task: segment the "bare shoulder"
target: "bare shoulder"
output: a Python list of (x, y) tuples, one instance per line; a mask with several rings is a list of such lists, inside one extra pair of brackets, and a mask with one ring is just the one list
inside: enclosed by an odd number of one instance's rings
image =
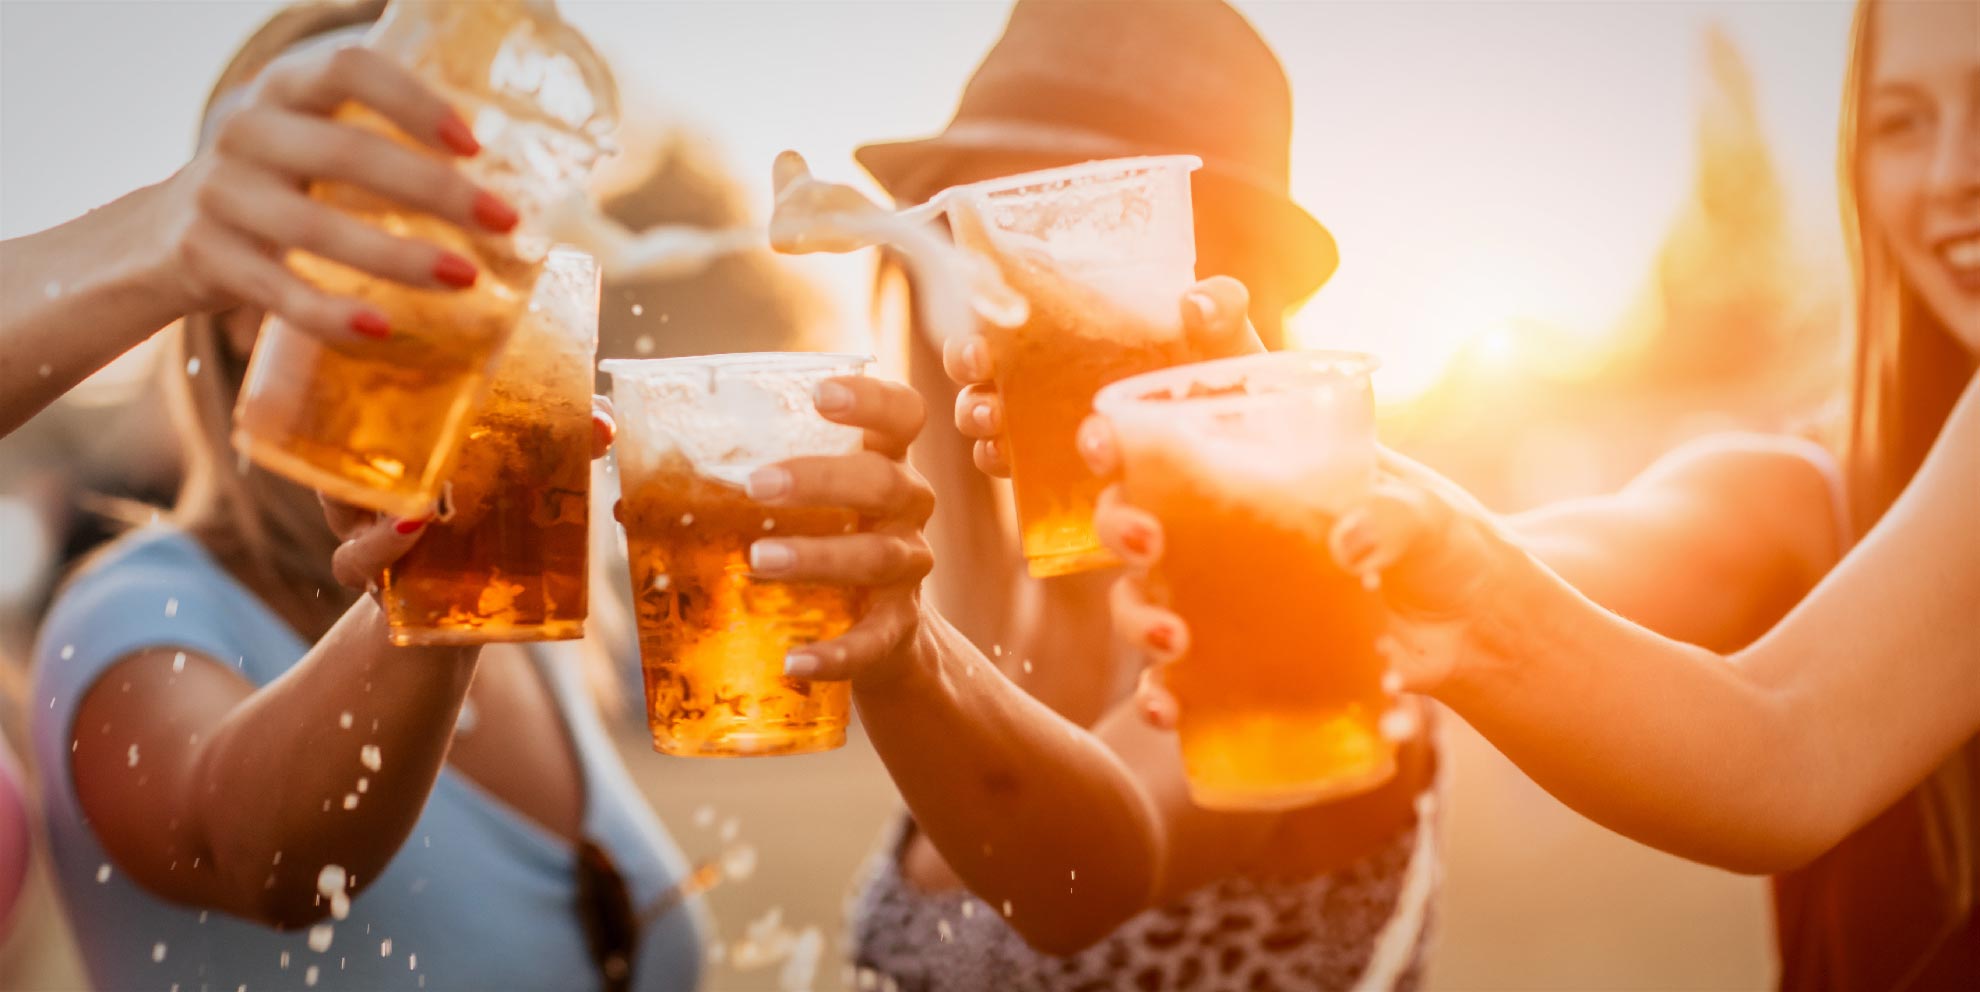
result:
[(1698, 439), (1667, 454), (1630, 485), (1633, 490), (1650, 491), (1696, 506), (1709, 531), (1723, 533), (1734, 544), (1764, 538), (1798, 561), (1812, 580), (1834, 565), (1843, 551), (1840, 521), (1844, 519), (1839, 461), (1831, 452), (1814, 442), (1792, 436), (1755, 433), (1726, 433)]

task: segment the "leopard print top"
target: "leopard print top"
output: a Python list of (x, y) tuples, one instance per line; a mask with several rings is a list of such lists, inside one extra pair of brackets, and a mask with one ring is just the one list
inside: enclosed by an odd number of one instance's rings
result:
[(1328, 874), (1290, 879), (1230, 878), (1196, 890), (1170, 905), (1136, 916), (1093, 947), (1066, 958), (1036, 953), (1006, 924), (999, 911), (961, 890), (926, 894), (908, 884), (898, 869), (910, 826), (904, 817), (868, 866), (851, 910), (854, 988), (866, 992), (1274, 992), (1310, 992), (1354, 988), (1416, 989), (1420, 983), (1427, 951), (1437, 872), (1434, 785), (1418, 800), (1417, 822), (1362, 859)]

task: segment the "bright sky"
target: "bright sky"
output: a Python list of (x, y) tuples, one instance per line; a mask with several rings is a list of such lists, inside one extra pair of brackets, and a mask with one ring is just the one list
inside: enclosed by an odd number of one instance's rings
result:
[[(1756, 76), (1764, 125), (1812, 255), (1834, 256), (1833, 130), (1851, 6), (1845, 2), (1555, 3), (1483, 0), (1437, 2), (1280, 2), (1240, 3), (1285, 62), (1295, 88), (1294, 195), (1335, 231), (1344, 265), (1294, 324), (1306, 343), (1369, 348), (1385, 358), (1378, 387), (1393, 398), (1425, 387), (1459, 344), (1526, 317), (1593, 332), (1606, 328), (1640, 284), (1660, 235), (1689, 183), (1705, 26), (1723, 24)], [(945, 123), (964, 80), (1002, 27), (1003, 2), (821, 0), (662, 2), (564, 0), (566, 14), (615, 60), (627, 101), (659, 109), (712, 135), (766, 206), (770, 158), (785, 146), (802, 150), (822, 176), (853, 178), (852, 147), (866, 140), (931, 133)], [(184, 159), (207, 86), (230, 51), (278, 3), (169, 0), (3, 0), (0, 4), (0, 237), (37, 231), (168, 174)], [(795, 262), (836, 291), (852, 342), (862, 335), (865, 260)]]

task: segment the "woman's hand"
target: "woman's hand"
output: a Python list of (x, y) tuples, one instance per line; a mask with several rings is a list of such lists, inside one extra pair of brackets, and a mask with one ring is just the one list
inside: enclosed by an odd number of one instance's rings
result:
[[(333, 555), (333, 575), (340, 584), (355, 591), (375, 595), (381, 574), (415, 545), (432, 518), (399, 518), (338, 502), (319, 493), (327, 524), (341, 542)], [(595, 460), (608, 451), (616, 436), (615, 412), (610, 400), (602, 395), (592, 398), (592, 455)]]
[[(1378, 481), (1367, 500), (1339, 516), (1329, 534), (1328, 553), (1340, 568), (1379, 588), (1389, 612), (1388, 633), (1378, 645), (1406, 691), (1428, 692), (1445, 683), (1458, 663), (1459, 636), (1484, 605), (1484, 595), (1512, 557), (1524, 554), (1502, 535), (1493, 516), (1455, 485), (1426, 468), (1386, 449), (1380, 452)], [(1165, 608), (1154, 570), (1163, 552), (1163, 529), (1155, 516), (1130, 505), (1118, 483), (1102, 491), (1094, 520), (1099, 539), (1128, 566), (1109, 596), (1116, 636), (1140, 652), (1150, 666), (1143, 674), (1136, 699), (1146, 719), (1157, 726), (1173, 727), (1177, 707), (1163, 680), (1164, 667), (1187, 653), (1190, 632), (1183, 619)], [(1109, 423), (1097, 415), (1083, 423), (1078, 444), (1090, 467), (1104, 478), (1119, 473), (1119, 452)]]
[[(449, 160), (477, 154), (481, 148), (463, 119), (404, 67), (367, 48), (348, 47), (278, 59), (245, 93), (238, 108), (216, 111), (210, 139), (189, 164), (156, 189), (154, 278), (186, 314), (246, 305), (276, 314), (298, 328), (330, 342), (355, 335), (382, 339), (390, 333), (384, 315), (359, 301), (325, 294), (287, 270), (281, 260), (289, 249), (299, 249), (365, 272), (424, 290), (471, 287), (479, 275), (472, 261), (430, 243), (399, 237), (310, 198), (306, 189), (315, 180), (347, 184), (410, 211), (431, 215), (471, 231), (507, 233), (518, 219), (511, 205), (471, 183)], [(394, 125), (422, 147), (417, 148), (331, 118), (346, 103), (361, 104)]]
[(861, 514), (862, 531), (844, 536), (767, 538), (754, 542), (749, 555), (754, 575), (765, 579), (827, 583), (868, 589), (867, 613), (843, 636), (794, 650), (786, 659), (786, 672), (792, 677), (821, 680), (879, 681), (901, 671), (920, 623), (919, 585), (934, 563), (922, 529), (934, 511), (934, 491), (904, 458), (924, 422), (924, 406), (918, 394), (906, 386), (858, 376), (831, 379), (819, 386), (815, 400), (819, 412), (828, 420), (865, 430), (865, 449), (849, 455), (794, 458), (759, 470), (748, 479), (747, 494), (764, 505), (852, 508)]
[[(1007, 449), (1002, 440), (1003, 416), (1001, 401), (994, 384), (995, 360), (987, 337), (980, 334), (952, 338), (944, 344), (944, 370), (959, 386), (954, 415), (958, 431), (974, 441), (973, 458), (979, 469), (990, 475), (1004, 477), (1010, 474)], [(1261, 352), (1265, 348), (1247, 319), (1248, 292), (1239, 281), (1222, 275), (1198, 282), (1183, 296), (1180, 306), (1189, 355), (1201, 360)]]

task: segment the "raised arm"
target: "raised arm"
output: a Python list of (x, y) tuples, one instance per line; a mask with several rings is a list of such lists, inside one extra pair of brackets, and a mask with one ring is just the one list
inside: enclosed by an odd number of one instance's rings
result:
[[(1973, 633), (1974, 606), (1980, 599), (1980, 378), (1965, 390), (1930, 457), (1885, 518), (1784, 622), (1753, 645), (1729, 657), (1670, 641), (1601, 610), (1482, 521), (1438, 528), (1433, 519), (1453, 504), (1406, 494), (1399, 530), (1444, 537), (1392, 544), (1383, 524), (1371, 524), (1361, 557), (1344, 541), (1348, 559), (1381, 566), (1390, 547), (1404, 547), (1383, 576), (1398, 611), (1399, 663), (1414, 682), (1454, 706), (1549, 791), (1588, 816), (1651, 845), (1738, 871), (1774, 872), (1804, 864), (1882, 810), (1980, 729), (1980, 642)], [(1450, 620), (1428, 621), (1420, 605), (1442, 598)], [(1448, 601), (1462, 572), (1474, 579), (1466, 601)]]
[[(0, 437), (11, 431), (96, 370), (180, 316), (244, 305), (278, 314), (300, 329), (334, 343), (351, 335), (381, 337), (390, 332), (382, 316), (358, 300), (327, 296), (282, 268), (281, 253), (298, 248), (379, 276), (424, 289), (462, 289), (478, 278), (474, 264), (437, 246), (388, 234), (308, 198), (300, 187), (314, 179), (335, 180), (466, 227), (505, 232), (515, 224), (514, 209), (474, 186), (447, 159), (480, 150), (471, 132), (458, 115), (399, 64), (361, 47), (305, 53), (278, 61), (213, 128), (213, 140), (173, 177), (55, 228), (0, 243)], [(333, 121), (327, 116), (351, 100), (369, 106), (401, 129), (418, 147)]]
[[(278, 926), (306, 925), (330, 913), (328, 902), (318, 898), (319, 875), (328, 864), (343, 867), (356, 892), (375, 879), (408, 837), (446, 757), (456, 716), (475, 670), (476, 649), (392, 648), (381, 610), (365, 596), (284, 676), (259, 689), (235, 672), (235, 660), (161, 647), (129, 655), (104, 672), (84, 696), (73, 723), (77, 744), (70, 759), (80, 803), (101, 842), (123, 871), (164, 898)], [(373, 574), (418, 538), (382, 519), (355, 527), (340, 554), (340, 573)]]

